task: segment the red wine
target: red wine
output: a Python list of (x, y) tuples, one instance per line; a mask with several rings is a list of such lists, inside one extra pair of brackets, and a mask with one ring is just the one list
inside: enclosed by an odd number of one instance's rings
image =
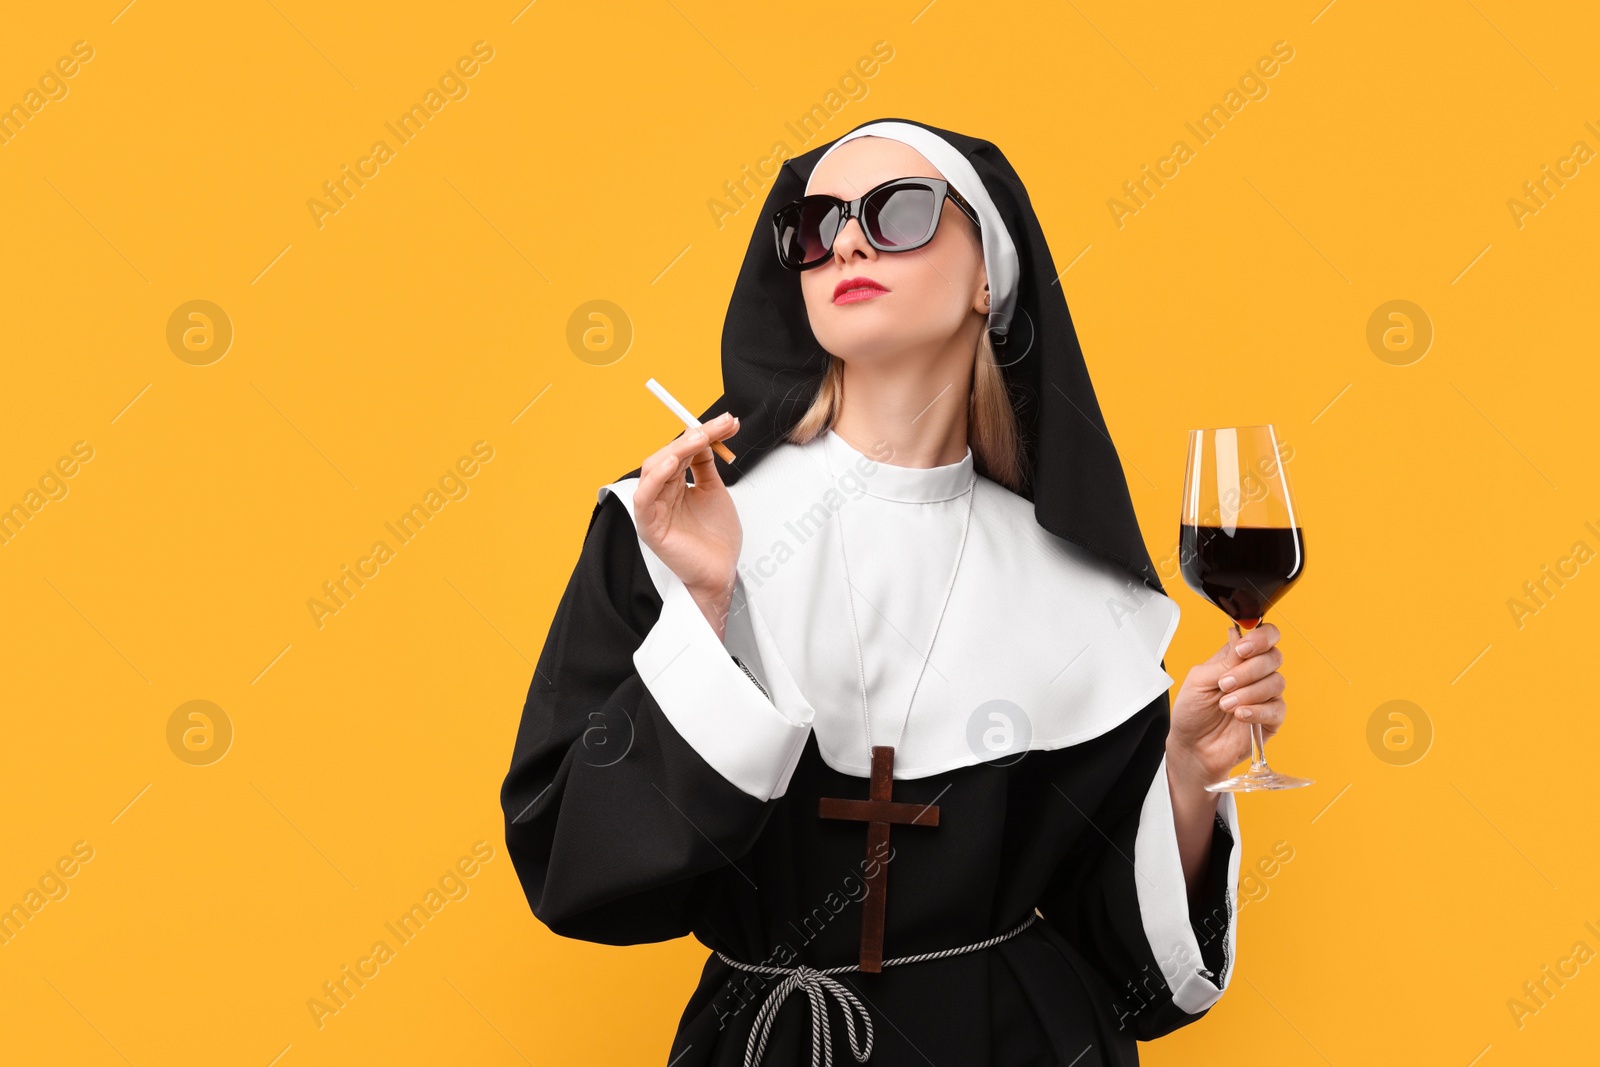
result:
[(1220, 527), (1182, 525), (1180, 539), (1181, 570), (1187, 585), (1234, 619), (1243, 630), (1256, 627), (1270, 606), (1278, 601), (1303, 572), (1305, 559), (1302, 528), (1237, 527), (1231, 536)]

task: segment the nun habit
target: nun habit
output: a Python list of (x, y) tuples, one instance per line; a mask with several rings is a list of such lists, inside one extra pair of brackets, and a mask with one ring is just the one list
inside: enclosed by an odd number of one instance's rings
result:
[[(1117, 454), (1101, 415), (1048, 246), (1020, 178), (994, 143), (907, 120), (877, 120), (783, 163), (768, 193), (734, 289), (721, 342), (725, 394), (701, 416), (740, 415), (734, 463), (717, 462), (744, 529), (733, 606), (720, 641), (684, 586), (636, 534), (632, 500), (640, 469), (599, 488), (584, 542), (536, 665), (501, 795), (508, 849), (535, 916), (557, 935), (616, 946), (694, 937), (710, 951), (663, 1063), (681, 1067), (867, 1063), (881, 1067), (1137, 1064), (1137, 1045), (1200, 1019), (1226, 990), (1234, 968), (1240, 836), (1233, 794), (1221, 794), (1203, 883), (1192, 902), (1183, 876), (1164, 766), (1171, 679), (1163, 658), (1179, 619), (1144, 546)], [(988, 479), (971, 448), (960, 462), (929, 468), (897, 466), (884, 451), (860, 451), (829, 429), (803, 445), (785, 439), (810, 404), (830, 359), (810, 330), (798, 276), (777, 261), (771, 214), (802, 195), (819, 160), (848, 138), (888, 136), (917, 148), (977, 211), (992, 299), (988, 328), (1022, 432), (1027, 480), (1019, 493)], [(854, 598), (876, 745), (895, 743), (892, 800), (939, 816), (890, 826), (887, 851), (868, 854), (866, 822), (821, 817), (824, 798), (867, 799), (870, 762), (847, 589)], [(868, 885), (885, 884), (880, 970), (859, 968)], [(905, 712), (940, 609), (970, 503), (965, 552), (909, 716)], [(842, 530), (851, 582), (839, 566)]]

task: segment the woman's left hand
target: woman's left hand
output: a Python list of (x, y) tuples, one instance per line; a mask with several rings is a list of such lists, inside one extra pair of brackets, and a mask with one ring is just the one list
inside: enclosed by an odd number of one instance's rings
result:
[(1220, 780), (1237, 764), (1251, 757), (1250, 726), (1259, 723), (1265, 740), (1275, 734), (1284, 721), (1286, 708), (1282, 695), (1287, 684), (1278, 670), (1283, 657), (1276, 645), (1281, 632), (1272, 623), (1264, 623), (1242, 633), (1231, 626), (1229, 638), (1213, 656), (1189, 670), (1172, 705), (1171, 722), (1167, 743), (1169, 761), (1209, 782)]

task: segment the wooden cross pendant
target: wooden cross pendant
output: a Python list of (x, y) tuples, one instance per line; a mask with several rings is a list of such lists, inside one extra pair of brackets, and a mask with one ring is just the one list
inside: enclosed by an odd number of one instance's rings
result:
[(871, 873), (867, 880), (868, 891), (863, 901), (859, 969), (863, 972), (881, 972), (890, 824), (938, 826), (939, 806), (892, 801), (894, 746), (872, 746), (869, 800), (819, 797), (819, 816), (867, 822), (867, 868)]

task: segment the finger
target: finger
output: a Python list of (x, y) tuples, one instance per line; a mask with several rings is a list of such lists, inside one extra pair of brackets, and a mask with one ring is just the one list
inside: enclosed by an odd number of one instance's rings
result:
[(724, 413), (704, 425), (709, 433), (706, 444), (691, 455), (689, 465), (696, 486), (722, 486), (720, 474), (716, 467), (715, 454), (710, 446), (710, 440), (723, 440), (734, 435), (738, 428), (738, 420), (729, 413)]
[(660, 493), (670, 480), (682, 477), (683, 461), (669, 446), (660, 450), (648, 459), (641, 469), (640, 488), (654, 495)]
[(1279, 714), (1277, 722), (1263, 722), (1261, 728), (1263, 742), (1269, 740), (1277, 734), (1281, 728), (1283, 721), (1283, 715)]
[(1281, 699), (1272, 699), (1255, 704), (1245, 705), (1235, 709), (1235, 718), (1248, 723), (1262, 725), (1269, 735), (1282, 725), (1286, 716), (1286, 703)]
[[(740, 419), (731, 412), (723, 412), (704, 424), (708, 428), (712, 430), (712, 439), (719, 440), (735, 435), (740, 427)], [(718, 429), (719, 424), (723, 429)]]
[(1282, 661), (1281, 649), (1273, 648), (1264, 653), (1250, 657), (1233, 667), (1224, 670), (1217, 684), (1218, 688), (1225, 693), (1232, 692), (1242, 687), (1261, 680), (1278, 669)]
[(651, 461), (657, 461), (665, 457), (671, 457), (681, 461), (695, 448), (694, 442), (699, 439), (696, 435), (703, 433), (710, 423), (695, 427), (682, 427), (676, 436), (664, 444), (651, 455)]
[(1272, 623), (1262, 622), (1235, 642), (1234, 653), (1242, 658), (1257, 654), (1275, 645), (1280, 635), (1279, 629)]
[(649, 485), (658, 492), (665, 479), (664, 471), (674, 468), (681, 469), (681, 463), (673, 451), (673, 445), (678, 443), (679, 438), (675, 438), (645, 459), (640, 468), (640, 489)]
[(672, 457), (677, 461), (679, 473), (686, 469), (692, 456), (701, 449), (709, 447), (710, 441), (725, 435), (732, 426), (732, 416), (726, 413), (696, 427), (688, 428), (661, 450)]
[(1238, 664), (1244, 658), (1237, 655), (1234, 650), (1238, 642), (1242, 640), (1241, 631), (1236, 622), (1230, 621), (1227, 634), (1222, 644), (1214, 654), (1211, 661), (1220, 665), (1222, 672), (1226, 673)]
[[(661, 460), (653, 458), (641, 463), (641, 472), (634, 496), (634, 512), (638, 518), (643, 519), (657, 503), (667, 480), (661, 472), (663, 464)], [(670, 460), (665, 465), (670, 466)]]
[(687, 427), (678, 436), (658, 450), (655, 456), (670, 456), (678, 461), (679, 469), (683, 469), (689, 457), (697, 450), (708, 445), (710, 440), (717, 439), (727, 434), (733, 428), (733, 417), (727, 412), (695, 427)]
[(683, 460), (675, 454), (670, 445), (657, 451), (641, 465), (640, 479), (635, 494), (635, 513), (639, 514), (656, 504), (674, 480), (681, 484), (683, 479)]
[(1234, 706), (1257, 704), (1280, 696), (1286, 689), (1286, 680), (1282, 674), (1275, 672), (1256, 682), (1242, 686), (1222, 699), (1234, 698)]
[(1286, 689), (1286, 682), (1281, 674), (1275, 673), (1260, 681), (1244, 687), (1222, 698), (1220, 704), (1223, 711), (1231, 711), (1241, 718), (1250, 717), (1238, 714), (1241, 710), (1258, 709), (1262, 705), (1279, 698)]
[(1229, 631), (1225, 642), (1223, 656), (1225, 673), (1243, 662), (1247, 657), (1239, 653), (1238, 649), (1247, 638), (1248, 632), (1244, 631), (1236, 622), (1230, 622)]

